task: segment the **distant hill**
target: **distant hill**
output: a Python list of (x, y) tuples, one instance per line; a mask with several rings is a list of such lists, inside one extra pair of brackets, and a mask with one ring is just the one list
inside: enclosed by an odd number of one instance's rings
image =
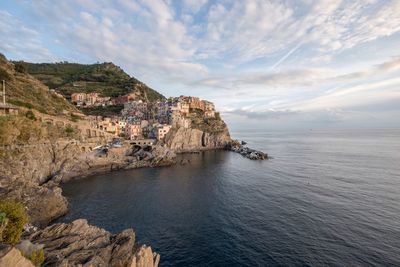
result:
[(30, 74), (41, 81), (50, 88), (56, 90), (68, 98), (72, 93), (79, 92), (96, 92), (100, 93), (104, 96), (116, 97), (120, 95), (124, 95), (130, 93), (135, 93), (139, 96), (141, 100), (152, 102), (161, 99), (165, 99), (165, 97), (145, 84), (133, 77), (131, 77), (119, 67), (112, 63), (105, 63), (91, 64), (87, 65), (83, 64), (63, 62), (57, 63), (31, 63), (19, 61), (13, 63), (24, 69)]
[(5, 80), (6, 84), (6, 102), (19, 106), (31, 109), (35, 109), (43, 113), (46, 113), (52, 115), (58, 115), (64, 112), (79, 112), (76, 108), (60, 95), (54, 92), (51, 92), (48, 87), (27, 73), (25, 69), (19, 65), (16, 65), (6, 59), (5, 56), (0, 53), (0, 86), (1, 84), (1, 80)]

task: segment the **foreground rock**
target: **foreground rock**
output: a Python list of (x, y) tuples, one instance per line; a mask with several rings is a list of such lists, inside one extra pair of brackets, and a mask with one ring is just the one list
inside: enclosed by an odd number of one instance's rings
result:
[(18, 267), (34, 267), (34, 266), (31, 261), (25, 258), (18, 249), (8, 245), (0, 244), (0, 267), (9, 267), (13, 266)]
[(41, 227), (45, 226), (50, 222), (64, 215), (68, 210), (68, 203), (66, 199), (62, 194), (62, 191), (60, 187), (54, 183), (50, 182), (42, 186), (32, 183), (24, 183), (20, 181), (16, 181), (2, 189), (0, 196), (3, 199), (10, 199), (22, 203), (27, 209), (27, 211), (31, 219), (31, 223)]
[(135, 232), (131, 229), (125, 230), (118, 234), (114, 235), (100, 228), (89, 225), (85, 219), (80, 219), (68, 224), (54, 224), (44, 229), (31, 234), (28, 238), (33, 243), (44, 245), (45, 258), (44, 266), (116, 266), (121, 267), (125, 266), (146, 267), (154, 267), (158, 266), (160, 257), (157, 253), (153, 253), (150, 247), (140, 246), (135, 242)]
[(264, 153), (260, 151), (255, 150), (247, 147), (242, 144), (244, 142), (240, 142), (236, 140), (232, 140), (232, 141), (228, 143), (225, 147), (225, 149), (238, 153), (252, 160), (264, 160), (268, 159), (268, 154)]

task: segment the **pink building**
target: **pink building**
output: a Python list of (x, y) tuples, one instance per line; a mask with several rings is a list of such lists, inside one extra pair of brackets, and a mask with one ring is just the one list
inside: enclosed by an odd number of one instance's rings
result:
[(128, 123), (125, 127), (125, 138), (132, 140), (136, 140), (142, 138), (142, 129), (140, 123), (138, 124), (132, 124)]
[(75, 103), (82, 102), (86, 101), (86, 94), (84, 93), (73, 93), (71, 96), (71, 102)]

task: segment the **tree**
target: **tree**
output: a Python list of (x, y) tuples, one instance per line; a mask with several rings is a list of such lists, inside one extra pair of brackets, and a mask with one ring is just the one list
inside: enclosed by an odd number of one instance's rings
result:
[(28, 217), (25, 210), (23, 205), (14, 201), (2, 200), (0, 203), (0, 212), (2, 215), (2, 224), (5, 223), (5, 227), (1, 233), (1, 241), (6, 244), (15, 245), (20, 239), (23, 230), (23, 226), (28, 222)]

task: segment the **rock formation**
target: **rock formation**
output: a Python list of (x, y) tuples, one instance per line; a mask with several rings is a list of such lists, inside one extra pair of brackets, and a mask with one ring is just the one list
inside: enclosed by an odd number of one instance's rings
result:
[(80, 219), (68, 224), (54, 224), (42, 230), (37, 231), (28, 237), (31, 242), (44, 245), (44, 250), (46, 257), (44, 264), (46, 266), (115, 266), (122, 267), (126, 266), (145, 267), (154, 267), (158, 266), (160, 257), (157, 253), (153, 253), (150, 247), (140, 246), (135, 242), (135, 232), (131, 229), (127, 229), (118, 234), (113, 235), (105, 230), (88, 224), (85, 219)]
[(23, 256), (19, 250), (13, 247), (8, 245), (0, 244), (0, 267), (13, 267), (11, 266), (20, 267), (35, 267), (30, 260), (29, 260)]
[(228, 128), (225, 125), (221, 130), (215, 131), (209, 131), (202, 130), (195, 128), (183, 128), (183, 127), (171, 129), (165, 138), (165, 142), (169, 148), (177, 152), (187, 152), (200, 150), (204, 150), (224, 148), (227, 143), (231, 140)]
[(263, 152), (256, 150), (250, 148), (244, 145), (245, 142), (240, 142), (236, 140), (232, 140), (226, 144), (225, 149), (231, 151), (241, 154), (243, 156), (248, 158), (252, 160), (265, 160), (269, 158), (267, 154)]

